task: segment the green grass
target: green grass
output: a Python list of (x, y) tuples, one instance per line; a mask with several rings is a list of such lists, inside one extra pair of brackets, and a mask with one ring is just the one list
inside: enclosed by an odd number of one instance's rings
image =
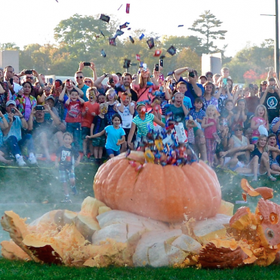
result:
[(7, 280), (25, 279), (34, 280), (51, 280), (62, 279), (89, 280), (93, 279), (97, 280), (116, 279), (141, 279), (145, 280), (154, 279), (170, 280), (183, 279), (199, 279), (203, 280), (208, 279), (220, 279), (218, 280), (240, 279), (244, 280), (251, 279), (269, 279), (273, 280), (280, 279), (280, 269), (278, 266), (274, 265), (267, 267), (247, 266), (232, 270), (228, 269), (222, 270), (215, 269), (215, 270), (188, 268), (183, 269), (175, 268), (177, 269), (164, 267), (162, 268), (129, 268), (119, 267), (97, 268), (78, 268), (42, 265), (31, 262), (27, 263), (16, 261), (9, 261), (4, 259), (0, 259), (0, 280)]
[[(13, 210), (22, 217), (26, 217), (31, 221), (48, 211), (55, 209), (67, 209), (75, 211), (79, 211), (81, 203), (86, 196), (94, 196), (92, 185), (93, 178), (97, 168), (94, 164), (82, 164), (76, 168), (76, 180), (79, 191), (79, 195), (73, 198), (73, 204), (63, 204), (59, 202), (63, 197), (62, 189), (57, 177), (57, 170), (53, 168), (49, 168), (41, 164), (41, 168), (23, 168), (25, 169), (0, 167), (0, 213), (2, 217), (4, 210)], [(265, 268), (252, 266), (248, 266), (231, 270), (213, 270), (190, 268), (183, 269), (165, 268), (119, 268), (115, 267), (103, 268), (73, 268), (69, 267), (41, 265), (36, 263), (31, 262), (27, 263), (14, 261), (13, 262), (0, 258), (0, 279), (70, 279), (171, 279), (272, 279), (280, 279), (280, 267), (273, 265)], [(241, 206), (249, 206), (253, 212), (259, 198), (248, 198), (248, 204), (236, 204), (236, 201), (242, 201), (240, 184), (241, 176), (237, 176), (223, 171), (218, 171), (218, 175), (222, 189), (222, 195), (224, 200), (231, 202), (235, 204), (235, 210)], [(265, 175), (257, 182), (252, 183), (253, 187), (265, 186), (272, 187), (275, 195), (272, 200), (279, 203), (280, 177), (276, 182), (270, 183)], [(8, 235), (0, 228), (0, 240), (9, 239)]]

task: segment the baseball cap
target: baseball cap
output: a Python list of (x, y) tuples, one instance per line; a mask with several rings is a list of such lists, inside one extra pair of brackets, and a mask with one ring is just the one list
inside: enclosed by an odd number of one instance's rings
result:
[(7, 107), (12, 104), (12, 105), (16, 106), (16, 102), (14, 100), (10, 100), (6, 102), (6, 107)]
[(51, 95), (47, 97), (46, 100), (46, 101), (52, 99), (55, 103), (55, 98)]

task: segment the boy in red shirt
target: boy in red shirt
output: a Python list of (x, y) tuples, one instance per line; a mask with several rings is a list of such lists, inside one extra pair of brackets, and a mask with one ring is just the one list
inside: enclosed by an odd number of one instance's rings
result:
[(72, 134), (74, 142), (74, 146), (79, 150), (79, 142), (81, 129), (82, 113), (82, 108), (84, 104), (84, 100), (80, 97), (78, 92), (74, 89), (70, 92), (70, 95), (65, 103), (65, 107), (68, 109), (67, 114), (65, 119), (66, 123), (66, 131)]
[(96, 97), (97, 89), (93, 87), (92, 88), (88, 88), (86, 94), (89, 100), (89, 101), (85, 102), (82, 111), (82, 120), (81, 124), (82, 128), (83, 151), (84, 156), (83, 159), (84, 160), (88, 159), (87, 158), (87, 152), (88, 144), (90, 143), (89, 147), (90, 149), (90, 154), (92, 158), (93, 156), (93, 146), (90, 142), (86, 137), (88, 135), (90, 135), (90, 128), (92, 123), (95, 116), (99, 115), (99, 103), (96, 102)]

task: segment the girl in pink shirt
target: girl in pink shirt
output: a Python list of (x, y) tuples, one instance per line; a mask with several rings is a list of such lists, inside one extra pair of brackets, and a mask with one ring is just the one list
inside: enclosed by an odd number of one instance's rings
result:
[(214, 156), (216, 148), (216, 144), (215, 135), (217, 135), (217, 111), (215, 106), (213, 105), (209, 105), (206, 110), (206, 117), (204, 117), (201, 125), (204, 130), (205, 137), (206, 141), (207, 157), (208, 162), (210, 166), (213, 166), (214, 160)]
[(268, 125), (269, 125), (268, 121), (267, 110), (265, 106), (263, 105), (258, 105), (256, 108), (254, 116), (251, 121), (252, 137), (252, 144), (256, 144), (260, 135), (259, 128), (262, 124), (267, 130), (269, 129)]

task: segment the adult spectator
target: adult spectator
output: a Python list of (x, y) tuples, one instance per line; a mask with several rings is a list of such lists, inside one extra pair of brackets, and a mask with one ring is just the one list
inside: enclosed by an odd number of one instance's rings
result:
[(271, 123), (270, 128), (271, 129), (273, 133), (278, 134), (280, 133), (280, 117), (278, 116), (274, 118)]
[(31, 95), (33, 88), (32, 84), (28, 81), (27, 81), (22, 84), (23, 88), (23, 94), (22, 96), (18, 95), (15, 94), (16, 98), (15, 99), (17, 106), (19, 109), (19, 110), (23, 115), (26, 121), (28, 121), (29, 118), (33, 107), (34, 108), (37, 104), (37, 101), (35, 97)]
[[(152, 94), (154, 92), (159, 89), (159, 84), (157, 80), (158, 80), (159, 76), (159, 71), (153, 70), (153, 74), (151, 76), (150, 70), (147, 68), (141, 68), (138, 72), (138, 78), (137, 78), (132, 82), (132, 86), (133, 88), (137, 94), (137, 101), (140, 102), (146, 101), (152, 99), (153, 99)], [(147, 108), (150, 109), (150, 108), (151, 107)]]
[(22, 136), (22, 128), (27, 131), (28, 125), (24, 117), (21, 113), (16, 107), (16, 102), (12, 100), (8, 100), (6, 104), (6, 109), (7, 113), (4, 116), (8, 123), (8, 127), (3, 130), (4, 134), (4, 144), (7, 148), (13, 155), (16, 159), (19, 166), (23, 166), (27, 164), (22, 157), (21, 148), (26, 146), (29, 155), (28, 160), (30, 164), (36, 164), (37, 162), (36, 158), (34, 154), (34, 148), (32, 135), (28, 133), (24, 133), (24, 136)]
[(260, 85), (259, 94), (259, 96), (261, 99), (267, 87), (267, 81), (262, 81)]
[[(34, 70), (22, 70), (20, 74), (19, 73), (19, 77), (24, 77), (24, 82), (28, 82), (27, 81), (33, 85), (31, 95), (35, 97), (37, 99), (38, 96), (43, 94), (43, 91), (45, 84), (42, 79), (38, 73), (38, 72), (33, 69)], [(39, 83), (35, 86), (36, 79), (34, 78), (36, 77)]]
[[(47, 161), (51, 161), (50, 154), (55, 152), (58, 147), (62, 146), (63, 140), (63, 134), (61, 130), (65, 130), (65, 125), (61, 123), (60, 119), (53, 112), (48, 104), (40, 105), (33, 108), (28, 122), (28, 129), (33, 137), (36, 150), (36, 153), (45, 155)], [(48, 120), (45, 120), (45, 111), (52, 117)]]
[(94, 87), (94, 83), (92, 79), (87, 77), (84, 78), (84, 82), (87, 86), (91, 87)]
[(211, 81), (210, 83), (209, 81), (204, 84), (204, 90), (205, 88), (204, 95), (202, 97), (203, 104), (204, 106), (204, 110), (206, 110), (209, 105), (214, 105), (217, 109), (218, 111), (218, 101), (216, 97), (214, 97), (215, 91), (215, 86)]
[[(47, 97), (51, 95), (51, 87), (49, 86), (45, 86), (43, 92), (44, 93), (40, 96), (41, 95), (38, 95), (37, 100), (37, 104), (43, 105), (44, 104)], [(52, 96), (54, 100), (55, 100), (54, 96)]]
[(277, 88), (276, 89), (275, 84), (276, 86), (275, 79), (270, 77), (268, 86), (260, 100), (260, 104), (263, 104), (266, 108), (267, 110), (269, 123), (270, 123), (274, 120), (273, 119), (279, 116), (280, 104), (280, 95), (279, 88)]
[(246, 104), (246, 108), (249, 115), (253, 115), (254, 114), (257, 107), (260, 103), (260, 100), (258, 96), (257, 97), (258, 92), (258, 88), (257, 85), (250, 84), (249, 86), (249, 90), (250, 94), (249, 96), (245, 97)]
[[(119, 79), (117, 75), (115, 74), (110, 74), (104, 73), (104, 74), (96, 79), (93, 86), (97, 88), (99, 93), (101, 94), (105, 94), (105, 93), (108, 89), (109, 88), (114, 88), (114, 90), (116, 86), (119, 82)], [(105, 79), (109, 79), (108, 80), (107, 84), (103, 84), (103, 80)]]
[(132, 75), (130, 73), (126, 72), (124, 72), (122, 76), (122, 82), (126, 93), (130, 96), (131, 96), (132, 101), (133, 101), (137, 102), (138, 98), (136, 91), (132, 89), (131, 84), (132, 86)]
[(80, 95), (80, 96), (84, 101), (88, 101), (88, 99), (86, 95), (86, 91), (90, 87), (85, 84), (84, 83), (84, 76), (82, 71), (77, 71), (75, 74), (75, 79), (77, 83), (77, 87), (81, 90), (82, 90), (83, 94), (83, 96)]
[[(45, 100), (45, 104), (49, 105), (50, 108), (53, 113), (59, 118), (60, 118), (59, 115), (57, 108), (54, 106), (55, 102), (55, 98), (51, 95), (49, 95)], [(45, 113), (45, 120), (47, 120), (51, 119), (51, 117), (50, 113), (46, 112)]]
[[(190, 98), (192, 103), (192, 108), (194, 104), (194, 100), (198, 97), (202, 96), (204, 92), (204, 89), (202, 84), (197, 83), (198, 78), (197, 73), (197, 71), (191, 68), (187, 67), (182, 67), (184, 68), (180, 68), (174, 71), (174, 75), (177, 82), (184, 81), (187, 85), (187, 90), (185, 94), (185, 96), (189, 97)], [(186, 71), (188, 71), (189, 72), (188, 81), (182, 78), (181, 75)]]
[(4, 144), (3, 136), (4, 137), (2, 130), (3, 132), (3, 130), (8, 128), (8, 124), (7, 121), (1, 111), (0, 112), (0, 162), (6, 163), (10, 163), (10, 161), (5, 159), (4, 154), (4, 152), (5, 150), (3, 146)]
[(7, 82), (4, 81), (4, 71), (1, 67), (0, 69), (0, 109), (2, 113), (5, 113), (6, 111), (6, 104), (9, 94), (9, 90)]
[[(83, 71), (84, 67), (89, 67), (93, 72), (92, 79), (89, 79), (93, 82), (96, 81), (97, 77), (95, 65), (93, 62), (90, 62), (90, 65), (85, 66), (85, 63), (87, 62), (80, 62), (79, 65), (78, 71)], [(86, 83), (89, 87), (93, 87), (94, 86), (93, 83), (90, 85), (89, 85)], [(85, 84), (85, 81), (84, 82)]]
[(19, 92), (21, 90), (22, 86), (18, 83), (15, 82), (13, 78), (14, 76), (14, 68), (11, 66), (6, 66), (4, 70), (4, 79), (8, 86), (10, 95), (8, 96), (8, 100), (10, 100), (14, 94)]

